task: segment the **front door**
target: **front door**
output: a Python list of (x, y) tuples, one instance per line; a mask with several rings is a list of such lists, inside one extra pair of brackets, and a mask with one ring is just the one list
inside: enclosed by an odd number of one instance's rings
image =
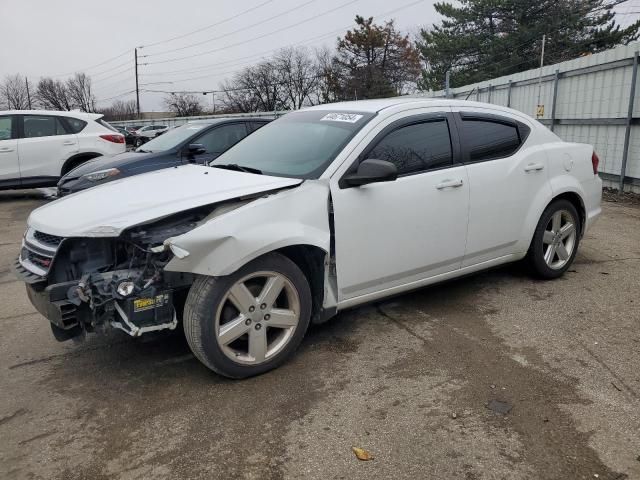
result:
[(445, 112), (427, 114), (404, 114), (372, 133), (372, 139), (349, 171), (357, 167), (357, 163), (365, 159), (388, 160), (397, 166), (399, 176), (395, 181), (368, 184), (360, 187), (342, 187), (332, 179), (331, 186), (334, 213), (336, 261), (339, 301), (345, 300), (405, 285), (460, 268), (465, 249), (468, 215), (469, 188), (465, 165), (457, 164), (458, 146), (451, 136), (452, 118)]

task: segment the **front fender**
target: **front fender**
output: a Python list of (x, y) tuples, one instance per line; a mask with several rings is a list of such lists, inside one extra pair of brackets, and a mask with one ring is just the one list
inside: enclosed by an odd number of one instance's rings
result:
[(169, 239), (168, 243), (188, 252), (184, 258), (174, 257), (164, 268), (169, 271), (187, 272), (211, 276), (221, 276), (230, 274), (250, 261), (268, 252), (288, 246), (297, 245), (311, 245), (328, 252), (330, 248), (330, 237), (328, 204), (329, 200), (329, 187), (323, 181), (305, 181), (301, 186), (260, 198), (211, 220), (183, 235)]

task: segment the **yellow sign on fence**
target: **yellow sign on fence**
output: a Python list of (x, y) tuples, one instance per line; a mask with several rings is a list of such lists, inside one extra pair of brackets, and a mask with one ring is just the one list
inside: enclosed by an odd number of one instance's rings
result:
[(536, 116), (538, 118), (540, 118), (544, 116), (544, 106), (542, 103), (541, 105), (537, 105)]

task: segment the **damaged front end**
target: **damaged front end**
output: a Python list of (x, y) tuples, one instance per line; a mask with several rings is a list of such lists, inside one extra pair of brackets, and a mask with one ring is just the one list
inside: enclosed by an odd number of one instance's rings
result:
[(165, 271), (164, 268), (175, 254), (163, 246), (166, 239), (184, 234), (196, 227), (212, 213), (213, 207), (208, 206), (173, 215), (151, 223), (130, 228), (117, 237), (101, 238), (61, 238), (29, 228), (24, 237), (21, 252), (14, 266), (15, 273), (26, 283), (29, 299), (39, 312), (49, 319), (54, 336), (61, 341), (80, 336), (88, 332), (111, 327), (117, 328), (135, 337), (148, 332), (176, 328), (188, 289), (193, 281), (193, 274)]

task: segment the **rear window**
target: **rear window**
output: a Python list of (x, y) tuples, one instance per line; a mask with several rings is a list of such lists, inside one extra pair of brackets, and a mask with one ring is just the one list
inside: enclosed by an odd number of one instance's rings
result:
[(96, 122), (97, 123), (110, 130), (115, 132), (119, 133), (118, 130), (111, 125), (107, 122), (101, 119), (97, 119)]
[(70, 133), (76, 134), (80, 132), (84, 129), (87, 124), (87, 122), (79, 119), (70, 117), (66, 117), (65, 119), (69, 127), (70, 131)]
[(516, 125), (485, 119), (463, 119), (463, 137), (469, 151), (469, 162), (475, 162), (484, 161), (508, 157), (518, 150), (521, 143)]

